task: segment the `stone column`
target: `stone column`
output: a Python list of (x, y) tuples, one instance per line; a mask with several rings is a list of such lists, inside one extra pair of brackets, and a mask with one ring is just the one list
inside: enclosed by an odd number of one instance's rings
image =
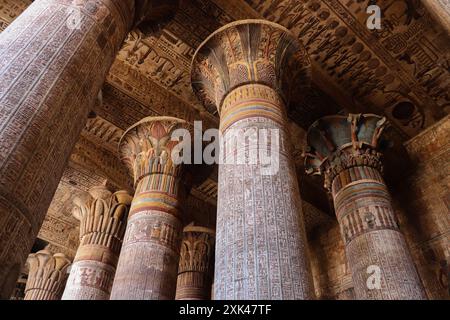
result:
[(34, 254), (30, 254), (27, 261), (29, 268), (28, 278), (25, 290), (25, 296), (24, 300), (58, 300), (61, 298), (68, 275), (68, 268), (70, 265), (70, 260), (66, 258), (64, 254), (58, 253), (53, 255), (53, 254), (45, 249)]
[(178, 271), (178, 276), (176, 292), (176, 300), (211, 300), (211, 291), (214, 263), (214, 244), (215, 234), (214, 230), (208, 228), (192, 225), (184, 227), (183, 234), (183, 239), (181, 247), (180, 260)]
[(243, 20), (226, 25), (207, 38), (197, 51), (193, 60), (192, 73), (192, 87), (209, 112), (220, 114), (220, 131), (223, 137), (221, 147), (222, 162), (219, 167), (218, 202), (215, 271), (215, 299), (313, 299), (314, 291), (309, 262), (299, 189), (292, 154), (292, 149), (287, 131), (287, 104), (299, 95), (303, 95), (310, 78), (310, 62), (304, 50), (293, 35), (280, 25), (261, 20)]
[(62, 299), (67, 300), (109, 300), (123, 238), (125, 231), (129, 208), (132, 198), (126, 191), (119, 191), (113, 194), (104, 186), (98, 186), (89, 190), (90, 198), (86, 201), (77, 200), (74, 216), (80, 221), (80, 245), (73, 263)]
[(134, 174), (135, 194), (131, 206), (125, 235), (110, 299), (156, 300), (175, 299), (177, 275), (183, 224), (182, 219), (182, 203), (185, 196), (182, 181), (182, 166), (173, 161), (172, 152), (178, 145), (178, 141), (172, 141), (171, 136), (174, 130), (189, 127), (184, 120), (168, 117), (149, 117), (142, 120), (127, 130), (121, 140), (119, 146), (122, 159)]
[(40, 0), (34, 2), (7, 28), (0, 35), (0, 246), (0, 292), (8, 298), (15, 284), (7, 279), (12, 269), (23, 265), (36, 237), (70, 155), (103, 84), (106, 74), (132, 23), (134, 12), (134, 0)]
[(325, 178), (325, 187), (332, 195), (336, 214), (345, 246), (346, 257), (351, 271), (355, 292), (357, 299), (426, 299), (425, 293), (403, 235), (400, 230), (391, 202), (387, 187), (382, 177), (381, 154), (378, 149), (379, 140), (386, 123), (386, 119), (373, 114), (361, 115), (350, 114), (349, 116), (331, 116), (320, 119), (309, 128), (307, 138), (309, 149), (305, 159), (305, 166), (309, 174), (322, 174)]
[(450, 36), (450, 0), (421, 0), (423, 5), (424, 5), (430, 14), (446, 31), (448, 36)]

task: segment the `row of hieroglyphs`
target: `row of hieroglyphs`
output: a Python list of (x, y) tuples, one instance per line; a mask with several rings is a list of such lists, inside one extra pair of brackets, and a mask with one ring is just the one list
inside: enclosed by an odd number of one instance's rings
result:
[[(367, 17), (366, 8), (369, 1), (328, 1), (246, 1), (256, 10), (268, 19), (282, 24), (294, 31), (299, 38), (304, 43), (315, 62), (346, 91), (350, 87), (349, 95), (364, 103), (372, 103), (382, 110), (409, 135), (413, 135), (425, 126), (429, 125), (447, 105), (449, 101), (448, 92), (449, 78), (446, 69), (445, 44), (439, 40), (439, 30), (432, 26), (424, 9), (413, 2), (403, 1), (387, 1), (381, 8), (383, 15), (383, 29), (369, 31), (365, 24)], [(131, 33), (121, 57), (145, 73), (149, 77), (191, 104), (198, 104), (190, 89), (189, 78), (189, 63), (194, 49), (192, 45), (180, 40), (169, 31), (179, 18), (175, 17), (175, 22), (157, 38), (146, 37), (138, 32)], [(190, 6), (201, 6), (205, 1), (192, 1)]]

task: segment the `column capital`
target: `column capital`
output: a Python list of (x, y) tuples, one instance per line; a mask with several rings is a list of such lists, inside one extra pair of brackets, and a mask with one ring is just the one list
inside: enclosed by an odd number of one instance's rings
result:
[(386, 118), (373, 114), (349, 114), (348, 116), (334, 115), (321, 118), (311, 125), (307, 133), (307, 146), (305, 152), (305, 167), (307, 174), (314, 175), (324, 175), (325, 179), (325, 188), (329, 190), (333, 179), (343, 170), (357, 166), (366, 166), (374, 168), (382, 172), (381, 154), (379, 151), (379, 144), (381, 135), (388, 124)]
[(228, 24), (211, 34), (200, 46), (194, 54), (191, 71), (191, 77), (193, 89), (208, 111), (214, 114), (218, 111), (220, 115), (223, 101), (230, 92), (241, 86), (249, 84), (263, 84), (275, 90), (282, 98), (287, 106), (292, 101), (298, 101), (305, 92), (304, 88), (309, 86), (311, 75), (311, 65), (308, 55), (295, 36), (287, 29), (275, 23), (264, 20), (242, 20)]
[(180, 258), (178, 270), (177, 288), (176, 295), (176, 300), (201, 300), (210, 299), (211, 286), (213, 275), (215, 232), (214, 230), (206, 227), (197, 226), (192, 223), (183, 229), (183, 240), (181, 245)]
[(47, 250), (42, 250), (28, 256), (27, 263), (29, 267), (29, 274), (25, 291), (25, 300), (55, 300), (60, 299), (68, 276), (67, 270), (71, 263), (71, 262), (64, 254), (60, 253), (53, 254)]
[(180, 142), (171, 139), (172, 133), (178, 129), (186, 129), (185, 135), (183, 135), (181, 140), (188, 139), (192, 129), (190, 124), (184, 120), (172, 117), (146, 117), (128, 129), (123, 135), (119, 143), (119, 153), (121, 159), (129, 169), (134, 177), (134, 184), (136, 188), (139, 181), (151, 174), (167, 174), (176, 177), (180, 174), (181, 166), (176, 164), (173, 160), (171, 156), (173, 150)]
[[(128, 192), (123, 190), (113, 193), (104, 186), (95, 186), (89, 190), (90, 197), (86, 199), (75, 198), (74, 202), (75, 206), (72, 215), (80, 221), (80, 247), (77, 252), (76, 261), (81, 260), (93, 260), (108, 263), (116, 263), (125, 231), (129, 209), (132, 200), (132, 196)], [(103, 247), (103, 249), (98, 248), (93, 250), (91, 246)], [(105, 254), (106, 251), (111, 251), (111, 254)]]
[(180, 261), (178, 273), (189, 272), (205, 272), (212, 268), (213, 256), (215, 240), (215, 230), (208, 228), (190, 224), (183, 229), (183, 238), (180, 256)]

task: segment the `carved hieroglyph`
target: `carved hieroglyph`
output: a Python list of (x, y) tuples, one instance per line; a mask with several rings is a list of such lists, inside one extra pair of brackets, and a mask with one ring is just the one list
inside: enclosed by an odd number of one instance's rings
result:
[(401, 221), (407, 228), (405, 234), (408, 243), (412, 243), (411, 250), (428, 296), (431, 299), (450, 299), (449, 283), (450, 275), (450, 185), (450, 133), (450, 115), (446, 117), (406, 143), (405, 147), (411, 159), (414, 163), (414, 170), (408, 175), (407, 180), (402, 182), (400, 191), (402, 195), (396, 199), (397, 207), (406, 211)]
[[(177, 272), (182, 234), (182, 204), (185, 194), (182, 182), (182, 166), (174, 163), (171, 154), (179, 142), (170, 140), (174, 130), (188, 127), (188, 123), (180, 119), (168, 117), (149, 117), (142, 120), (127, 130), (120, 141), (119, 146), (122, 159), (134, 176), (135, 194), (132, 202), (127, 226), (111, 295), (111, 299), (161, 300), (175, 298), (177, 276)], [(184, 136), (182, 140), (188, 138)]]
[(123, 238), (125, 231), (129, 208), (132, 198), (126, 191), (118, 191), (113, 194), (104, 186), (91, 188), (89, 200), (84, 201), (78, 198), (74, 214), (80, 222), (80, 243), (63, 296), (63, 300), (108, 300), (110, 295)]
[(58, 300), (61, 298), (68, 275), (68, 268), (70, 265), (70, 260), (60, 253), (54, 254), (47, 250), (42, 250), (29, 256), (27, 262), (29, 269), (28, 279), (25, 290), (25, 300)]
[[(236, 155), (245, 157), (246, 150), (261, 149), (260, 153), (269, 153), (271, 144), (280, 146), (274, 152), (272, 165), (279, 167), (272, 172), (267, 172), (260, 158), (252, 164), (247, 158), (243, 164), (225, 161), (219, 168), (216, 259), (215, 264), (215, 299), (311, 299), (314, 293), (310, 270), (298, 184), (290, 145), (287, 134), (287, 120), (285, 107), (288, 102), (304, 94), (308, 83), (310, 62), (301, 46), (288, 30), (276, 24), (261, 20), (244, 20), (229, 24), (215, 32), (199, 47), (193, 60), (192, 73), (192, 87), (209, 112), (220, 114), (220, 129), (224, 137), (223, 145), (230, 146), (221, 151), (227, 160)], [(228, 133), (233, 132), (242, 137), (255, 132), (260, 133), (265, 131), (278, 132), (280, 141), (272, 134), (272, 142), (260, 143), (246, 139), (240, 149), (233, 142), (234, 136)]]
[[(134, 0), (98, 0), (88, 1), (42, 0), (35, 1), (10, 25), (0, 35), (0, 148), (0, 292), (10, 293), (13, 288), (4, 288), (8, 275), (14, 273), (12, 269), (22, 265), (33, 244), (72, 150), (86, 121), (89, 110), (93, 105), (111, 64), (132, 22)], [(75, 25), (73, 17), (75, 11), (79, 20)]]
[(211, 299), (211, 290), (214, 266), (214, 254), (215, 234), (214, 230), (199, 226), (191, 225), (186, 226), (183, 230), (183, 240), (181, 246), (180, 257), (180, 261), (178, 269), (178, 276), (176, 294), (176, 300), (207, 300)]
[(404, 237), (399, 228), (398, 222), (393, 210), (387, 187), (382, 177), (381, 153), (377, 150), (380, 138), (386, 123), (386, 119), (372, 114), (361, 115), (351, 114), (347, 116), (331, 116), (322, 118), (313, 124), (308, 131), (307, 141), (310, 149), (306, 155), (305, 164), (307, 172), (311, 174), (321, 174), (325, 176), (325, 187), (332, 193), (335, 210), (345, 245), (346, 254), (352, 275), (356, 298), (361, 299), (426, 299), (425, 293)]

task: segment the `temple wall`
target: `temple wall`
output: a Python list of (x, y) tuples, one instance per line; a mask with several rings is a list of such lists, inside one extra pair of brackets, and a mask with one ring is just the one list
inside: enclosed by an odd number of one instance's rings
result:
[(317, 299), (334, 300), (343, 300), (354, 299), (354, 294), (350, 271), (347, 264), (344, 250), (344, 246), (337, 221), (334, 220), (319, 228), (313, 233), (310, 233), (308, 238), (311, 256), (311, 265), (316, 295)]
[[(449, 134), (450, 125), (449, 116), (442, 120), (419, 135), (404, 144), (414, 164), (413, 172), (405, 174), (409, 178), (391, 190), (394, 208), (399, 221), (400, 227), (405, 236), (429, 299), (449, 299), (448, 279), (450, 254), (450, 217), (449, 213), (450, 203), (450, 175), (450, 161)], [(352, 295), (352, 285), (345, 258), (344, 247), (337, 222), (335, 221), (317, 229), (314, 233), (309, 235), (312, 268), (317, 299), (349, 299)]]
[(448, 116), (404, 144), (406, 148), (414, 166), (406, 181), (398, 186), (398, 192), (394, 196), (400, 223), (404, 231), (429, 298), (434, 299), (450, 298), (448, 277), (450, 260), (450, 216), (449, 212), (450, 206), (450, 139), (450, 120)]

